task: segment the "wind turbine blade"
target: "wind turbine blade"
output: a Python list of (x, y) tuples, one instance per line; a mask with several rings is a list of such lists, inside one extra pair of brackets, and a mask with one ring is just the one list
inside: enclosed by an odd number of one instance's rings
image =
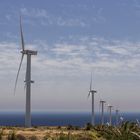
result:
[(25, 92), (27, 84), (25, 82), (24, 88), (24, 92)]
[(20, 27), (21, 39), (22, 50), (24, 51), (25, 47), (24, 49), (24, 40), (23, 33), (21, 20), (21, 15), (20, 18)]
[(15, 95), (17, 83), (19, 74), (21, 67), (24, 56), (24, 54), (22, 54), (22, 55), (19, 67), (16, 78), (14, 90), (14, 95)]
[(90, 94), (90, 90), (88, 96), (89, 99)]
[(24, 91), (25, 91), (27, 84), (27, 66), (26, 69), (25, 80)]

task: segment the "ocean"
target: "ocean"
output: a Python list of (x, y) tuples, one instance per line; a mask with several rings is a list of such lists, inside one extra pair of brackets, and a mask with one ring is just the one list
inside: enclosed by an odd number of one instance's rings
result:
[[(68, 113), (62, 112), (33, 112), (32, 115), (32, 126), (68, 126), (66, 125), (81, 126), (79, 127), (85, 126), (85, 124), (91, 121), (91, 114), (86, 112), (79, 112), (77, 113), (73, 112)], [(22, 112), (0, 112), (0, 126), (24, 126), (24, 113)], [(125, 120), (123, 121), (131, 121), (136, 122), (136, 118), (138, 120), (140, 120), (140, 113), (121, 113), (120, 116), (121, 117)], [(99, 113), (96, 113), (95, 123), (98, 124), (100, 124), (101, 118)], [(105, 114), (105, 122), (106, 124), (109, 120), (109, 115), (107, 114)], [(115, 123), (115, 116), (113, 113), (112, 117), (112, 121), (114, 125)]]

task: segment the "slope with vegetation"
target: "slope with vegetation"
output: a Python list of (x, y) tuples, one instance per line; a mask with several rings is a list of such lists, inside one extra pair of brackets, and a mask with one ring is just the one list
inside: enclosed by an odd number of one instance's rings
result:
[(1, 127), (0, 130), (0, 140), (140, 140), (140, 128), (138, 124), (131, 122), (123, 122), (123, 123), (116, 127), (117, 126), (98, 125), (94, 127), (90, 124), (89, 123), (83, 128), (75, 127), (70, 125), (66, 127), (60, 127), (62, 126), (54, 127), (34, 127), (30, 128), (14, 127)]

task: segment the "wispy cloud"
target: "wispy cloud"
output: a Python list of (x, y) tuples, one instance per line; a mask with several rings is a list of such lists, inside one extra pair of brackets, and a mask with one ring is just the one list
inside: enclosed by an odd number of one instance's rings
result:
[[(33, 49), (38, 50), (38, 56), (33, 58), (33, 65), (35, 73), (35, 75), (39, 75), (40, 77), (40, 71), (43, 77), (44, 73), (46, 76), (46, 70), (48, 74), (62, 75), (66, 73), (64, 72), (70, 72), (73, 76), (74, 72), (76, 74), (80, 71), (87, 73), (92, 69), (90, 68), (96, 69), (98, 74), (104, 75), (105, 74), (129, 74), (138, 73), (140, 69), (140, 54), (139, 56), (140, 48), (140, 42), (119, 41), (113, 40), (115, 41), (111, 41), (99, 38), (87, 38), (86, 40), (84, 39), (80, 39), (82, 43), (76, 44), (72, 44), (64, 42), (60, 43), (56, 43), (52, 46), (51, 47), (45, 42), (38, 41), (37, 40), (35, 44), (27, 44), (26, 48), (30, 48)], [(1, 64), (3, 64), (0, 68), (0, 76), (4, 73), (11, 72), (11, 74), (16, 73), (17, 67), (19, 63), (20, 55), (18, 51), (19, 51), (19, 45), (15, 43), (7, 42), (1, 42), (0, 45), (0, 50)]]
[(83, 27), (87, 25), (86, 24), (85, 21), (79, 18), (68, 18), (68, 19), (59, 15), (60, 16), (52, 14), (48, 12), (46, 11), (48, 10), (42, 9), (37, 9), (33, 8), (29, 9), (25, 8), (21, 8), (21, 12), (23, 16), (24, 14), (24, 16), (36, 19), (39, 18), (40, 20), (40, 24), (45, 25), (43, 26), (48, 25), (52, 25), (65, 26), (69, 26), (67, 27), (74, 26), (79, 26)]
[(92, 19), (93, 19), (93, 21), (98, 23), (102, 23), (106, 22), (106, 19), (103, 15), (103, 13), (104, 9), (102, 8), (100, 8), (96, 10), (96, 14), (94, 15)]
[(34, 18), (48, 18), (49, 17), (48, 12), (44, 9), (40, 9), (36, 8), (35, 10), (35, 8), (31, 8), (30, 10), (26, 8), (21, 8), (21, 13), (26, 16)]
[[(73, 71), (78, 72), (79, 70), (87, 72), (90, 71), (91, 68), (95, 68), (99, 70), (100, 74), (111, 73), (115, 74), (116, 72), (122, 74), (120, 73), (129, 74), (134, 72), (138, 72), (140, 68), (140, 54), (139, 56), (140, 48), (140, 43), (138, 42), (135, 43), (127, 41), (122, 42), (118, 41), (111, 41), (94, 38), (87, 40), (82, 44), (82, 42), (79, 44), (59, 43), (54, 44), (51, 48), (48, 44), (39, 41), (38, 44), (29, 44), (25, 47), (33, 49), (38, 50), (38, 56), (34, 58), (33, 63), (35, 68), (42, 71), (42, 70), (46, 71), (55, 71), (55, 74), (59, 73), (65, 73), (66, 68), (70, 73), (70, 70), (73, 74)], [(15, 43), (11, 43), (5, 42), (0, 44), (0, 51), (1, 61), (3, 64), (2, 68), (1, 66), (1, 71), (5, 72), (9, 67), (11, 71), (17, 68), (18, 60), (17, 61), (18, 49), (17, 51), (18, 45)], [(38, 49), (38, 46), (42, 46), (40, 47)]]

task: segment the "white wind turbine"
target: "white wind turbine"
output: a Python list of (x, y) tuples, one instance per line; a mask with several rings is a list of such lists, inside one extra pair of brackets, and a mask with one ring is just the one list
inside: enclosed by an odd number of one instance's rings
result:
[(92, 89), (92, 74), (91, 72), (91, 77), (90, 88), (88, 96), (89, 97), (91, 93), (92, 99), (92, 113), (91, 124), (94, 125), (95, 125), (95, 118), (94, 105), (94, 94), (98, 92)]
[(116, 112), (116, 126), (120, 125), (119, 124), (119, 110), (117, 108), (115, 112)]
[(112, 124), (112, 110), (113, 106), (109, 105), (108, 104), (109, 114), (109, 121), (110, 127)]
[(104, 125), (104, 105), (106, 102), (107, 101), (101, 100), (100, 99), (101, 111), (101, 124)]
[(25, 55), (27, 55), (27, 61), (26, 74), (25, 78), (26, 94), (26, 107), (25, 122), (25, 127), (31, 127), (31, 83), (33, 83), (35, 82), (31, 80), (31, 56), (33, 55), (37, 55), (37, 51), (29, 50), (26, 49), (25, 51), (24, 41), (22, 27), (21, 20), (21, 16), (20, 18), (20, 26), (21, 42), (22, 49), (21, 54), (22, 52), (21, 60), (19, 66), (19, 68), (17, 74), (15, 84), (14, 93), (15, 95), (17, 83), (19, 74), (21, 67), (24, 56)]

